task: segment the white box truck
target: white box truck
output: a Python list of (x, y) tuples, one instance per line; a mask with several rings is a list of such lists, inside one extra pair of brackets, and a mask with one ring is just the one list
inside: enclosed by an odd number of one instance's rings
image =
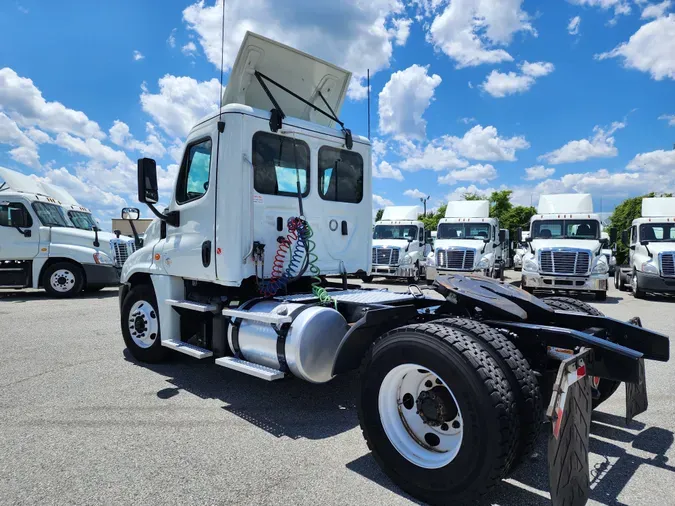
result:
[(522, 278), (521, 287), (530, 293), (536, 290), (582, 292), (592, 292), (597, 300), (605, 300), (608, 287), (609, 260), (602, 251), (608, 247), (610, 241), (601, 238), (602, 228), (599, 215), (594, 213), (591, 194), (556, 194), (554, 195), (541, 195), (538, 208), (538, 214), (532, 217), (530, 223), (530, 235), (526, 241), (529, 245), (529, 250), (522, 258)]
[[(168, 209), (161, 213), (155, 206), (159, 199), (155, 161), (146, 158), (138, 161), (139, 200), (149, 206), (162, 222), (123, 266), (119, 323), (128, 352), (140, 362), (158, 362), (177, 352), (270, 382), (293, 376), (314, 383), (326, 383), (335, 376), (359, 369), (360, 387), (356, 402), (359, 422), (375, 460), (398, 485), (419, 500), (435, 504), (465, 502), (482, 495), (523, 461), (536, 445), (545, 403), (553, 423), (549, 472), (554, 505), (564, 497), (588, 497), (588, 424), (591, 414), (591, 375), (599, 375), (614, 390), (621, 381), (644, 386), (643, 358), (668, 360), (669, 338), (636, 325), (585, 314), (556, 312), (553, 306), (510, 285), (486, 278), (457, 275), (440, 279), (434, 287), (445, 300), (427, 297), (413, 285), (404, 293), (347, 286), (347, 276), (370, 272), (372, 259), (371, 147), (368, 139), (351, 134), (338, 117), (350, 81), (350, 72), (260, 36), (247, 33), (230, 75), (221, 110), (199, 121), (190, 131)], [(645, 388), (627, 388), (631, 417), (647, 408)], [(325, 281), (325, 274), (342, 274), (342, 285)], [(228, 388), (246, 388), (234, 376)], [(608, 340), (595, 338), (586, 332), (600, 332)], [(609, 342), (618, 335), (623, 346)]]
[(508, 239), (506, 230), (500, 230), (498, 218), (489, 218), (490, 205), (489, 201), (450, 201), (447, 206), (445, 216), (440, 220), (437, 230), (437, 237), (434, 244), (434, 253), (427, 258), (426, 279), (431, 282), (440, 276), (453, 272), (481, 272), (487, 276), (503, 279), (505, 263), (505, 251), (508, 256)]
[(0, 233), (0, 288), (43, 288), (53, 297), (71, 297), (83, 290), (93, 291), (108, 286), (118, 286), (122, 264), (134, 249), (134, 242), (118, 238), (112, 234), (98, 231), (89, 210), (79, 205), (64, 189), (36, 181), (28, 176), (6, 168), (0, 167)]
[(615, 274), (615, 286), (622, 291), (630, 287), (635, 298), (644, 298), (647, 292), (656, 293), (675, 293), (675, 197), (662, 197), (660, 198), (643, 198), (642, 203), (642, 210), (641, 217), (633, 221), (630, 230), (622, 232), (622, 242), (629, 246), (629, 264), (617, 268)]
[(416, 283), (425, 276), (426, 258), (431, 249), (431, 234), (425, 230), (424, 223), (418, 219), (423, 210), (418, 206), (389, 206), (384, 209), (381, 220), (376, 223), (373, 232), (372, 255), (372, 270), (370, 275), (362, 276), (362, 280), (368, 282), (375, 276), (380, 276), (394, 278), (406, 278), (409, 283)]

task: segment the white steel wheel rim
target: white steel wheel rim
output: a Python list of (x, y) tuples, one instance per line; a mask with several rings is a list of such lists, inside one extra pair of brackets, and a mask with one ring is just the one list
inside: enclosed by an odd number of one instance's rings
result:
[(128, 316), (128, 321), (127, 323), (130, 335), (134, 343), (141, 348), (148, 348), (156, 342), (158, 335), (158, 321), (157, 314), (153, 306), (148, 301), (140, 300), (133, 304)]
[(66, 293), (73, 289), (76, 281), (75, 276), (70, 270), (64, 269), (59, 269), (52, 273), (50, 277), (50, 286), (56, 291), (62, 293)]
[[(428, 469), (436, 469), (444, 467), (454, 460), (458, 453), (462, 444), (464, 424), (459, 406), (453, 393), (439, 376), (427, 368), (416, 364), (402, 364), (388, 372), (381, 384), (378, 396), (378, 405), (381, 423), (390, 442), (401, 455), (416, 466)], [(448, 412), (457, 415), (450, 419), (445, 420), (431, 419), (424, 416), (425, 411), (418, 411), (424, 403), (429, 407), (429, 391), (437, 400), (439, 395), (454, 403), (454, 407), (445, 403)], [(415, 400), (410, 408), (410, 395)]]
[(637, 274), (638, 273), (634, 272), (632, 277), (631, 278), (631, 285), (633, 292), (633, 294), (636, 294), (638, 290), (638, 285)]

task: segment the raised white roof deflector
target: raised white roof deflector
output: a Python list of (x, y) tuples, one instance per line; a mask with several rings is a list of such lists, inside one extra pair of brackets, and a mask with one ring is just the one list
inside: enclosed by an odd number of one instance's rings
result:
[[(318, 93), (319, 90), (338, 117), (351, 79), (351, 73), (345, 70), (317, 58), (251, 32), (247, 32), (241, 45), (223, 96), (223, 105), (237, 103), (268, 111), (274, 107), (254, 74), (256, 70), (272, 79), (318, 107), (330, 113)], [(333, 121), (269, 82), (264, 81), (286, 116), (306, 120), (329, 127), (333, 125)]]
[(0, 181), (6, 182), (10, 189), (14, 191), (28, 193), (45, 195), (58, 200), (63, 204), (70, 205), (79, 205), (72, 195), (68, 193), (65, 189), (59, 186), (37, 180), (27, 175), (0, 166)]
[(667, 217), (675, 216), (675, 197), (662, 197), (660, 198), (643, 198), (642, 203), (642, 217), (660, 217), (669, 216)]
[(468, 201), (450, 201), (447, 206), (445, 216), (447, 218), (488, 218), (490, 209), (489, 205), (489, 201), (484, 200), (476, 201)]
[(422, 214), (422, 210), (420, 206), (391, 206), (384, 209), (381, 221), (417, 221), (420, 214)]
[(591, 194), (571, 193), (573, 194), (564, 194), (542, 195), (540, 197), (538, 209), (538, 214), (550, 214), (563, 213), (567, 214), (584, 213), (593, 213), (593, 203)]

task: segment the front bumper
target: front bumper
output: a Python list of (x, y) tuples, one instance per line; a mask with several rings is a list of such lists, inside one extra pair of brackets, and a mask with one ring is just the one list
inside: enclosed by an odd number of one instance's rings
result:
[[(450, 274), (473, 274), (474, 271), (462, 271), (446, 269), (440, 269), (436, 266), (431, 267), (427, 266), (425, 271), (426, 273), (426, 279), (432, 281), (440, 277)], [(477, 272), (482, 272), (481, 270)]]
[(414, 277), (415, 273), (415, 264), (411, 264), (406, 266), (396, 265), (372, 265), (371, 275), (375, 276), (392, 277), (400, 278), (405, 277)]
[(537, 273), (529, 273), (523, 272), (521, 282), (521, 286), (527, 288), (549, 290), (567, 290), (596, 292), (601, 291), (607, 291), (608, 287), (608, 275), (602, 275), (586, 277), (576, 276), (560, 276), (544, 275)]
[(121, 269), (120, 269), (111, 265), (84, 264), (83, 267), (85, 273), (87, 285), (106, 286), (118, 286), (120, 282)]
[(643, 273), (638, 271), (637, 276), (638, 285), (640, 290), (651, 292), (668, 293), (675, 293), (675, 278), (666, 278), (656, 275)]

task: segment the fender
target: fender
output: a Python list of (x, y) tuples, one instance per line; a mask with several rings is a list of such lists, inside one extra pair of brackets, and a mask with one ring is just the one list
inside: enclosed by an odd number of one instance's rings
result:
[[(162, 243), (157, 243), (144, 246), (130, 255), (122, 267), (120, 283), (127, 284), (133, 275), (138, 273), (149, 274), (167, 274), (163, 266), (162, 257)], [(158, 260), (155, 259), (159, 256)]]

